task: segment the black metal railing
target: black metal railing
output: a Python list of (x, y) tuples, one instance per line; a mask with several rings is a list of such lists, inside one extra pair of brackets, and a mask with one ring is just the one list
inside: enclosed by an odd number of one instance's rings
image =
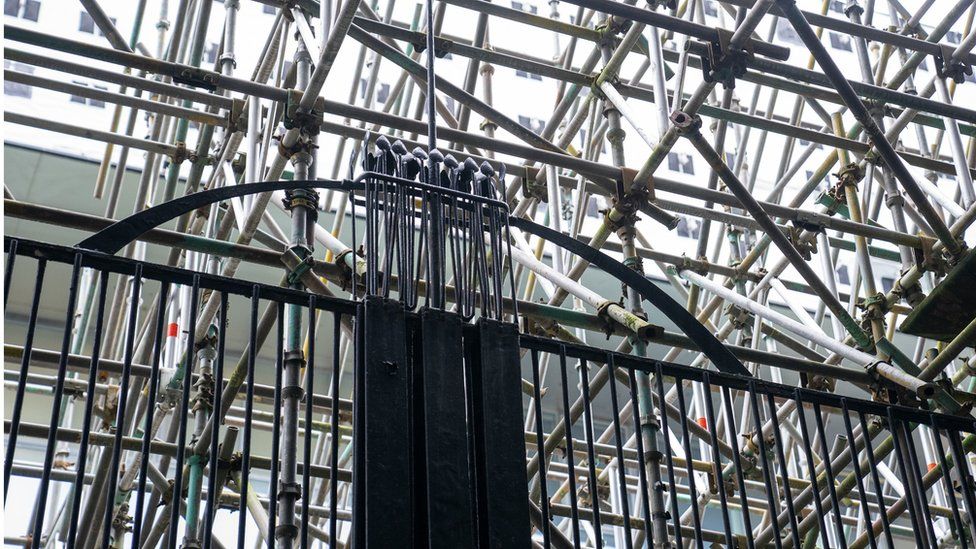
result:
[[(227, 547), (229, 538), (239, 547), (258, 532), (273, 544), (279, 520), (276, 513), (278, 467), (283, 458), (279, 441), (284, 336), (286, 305), (297, 306), (307, 326), (322, 325), (308, 331), (301, 439), (295, 449), (303, 495), (298, 512), (301, 545), (346, 536), (351, 515), (339, 494), (349, 489), (352, 473), (342, 451), (350, 442), (348, 423), (353, 404), (339, 395), (352, 389), (341, 387), (340, 331), (353, 329), (357, 306), (353, 302), (55, 246), (8, 239), (5, 287), (17, 289), (19, 280), (34, 281), (20, 345), (5, 341), (5, 363), (20, 363), (15, 373), (7, 371), (6, 381), (14, 383), (12, 413), (3, 425), (7, 434), (4, 469), (6, 540), (35, 547), (47, 546), (49, 538), (68, 547), (161, 546)], [(178, 287), (183, 288), (190, 322), (181, 329), (183, 344), (174, 346), (171, 336), (179, 336), (165, 314)], [(42, 330), (62, 336), (59, 351), (36, 346), (41, 315), (46, 323)], [(213, 318), (198, 318), (198, 309), (210, 299), (217, 304)], [(113, 294), (122, 296), (119, 316), (106, 307)], [(80, 408), (81, 423), (65, 415), (65, 409)], [(77, 306), (89, 291), (90, 316)], [(164, 356), (175, 351), (180, 356), (168, 358), (176, 370), (163, 365)], [(122, 326), (117, 339), (109, 333), (112, 325)], [(7, 316), (8, 335), (19, 328)], [(329, 373), (325, 379), (314, 379), (315, 371)], [(15, 523), (23, 509), (27, 524)], [(68, 280), (67, 300), (59, 287)], [(64, 321), (53, 326), (54, 312)], [(257, 529), (247, 521), (265, 522)]]
[[(798, 387), (663, 362), (514, 333), (514, 325), (485, 318), (473, 324), (454, 313), (424, 309), (416, 313), (378, 294), (357, 302), (7, 237), (5, 345), (7, 396), (12, 399), (4, 474), (7, 542), (35, 546), (101, 547), (113, 541), (126, 546), (244, 546), (260, 534), (271, 547), (288, 530), (276, 502), (296, 498), (295, 539), (304, 546), (367, 546), (373, 535), (398, 536), (405, 528), (413, 545), (425, 545), (446, 528), (441, 512), (467, 518), (467, 529), (450, 532), (474, 545), (531, 538), (544, 547), (644, 547), (658, 544), (737, 547), (972, 547), (976, 490), (972, 479), (975, 421), (815, 390), (802, 377)], [(306, 348), (299, 440), (282, 438), (283, 365), (290, 314), (299, 314)], [(401, 505), (408, 518), (398, 521), (366, 521), (364, 516)], [(299, 486), (278, 486), (281, 469), (296, 463)], [(450, 509), (435, 506), (437, 492), (460, 497)], [(177, 306), (187, 311), (174, 335), (170, 312)], [(404, 478), (385, 479), (386, 463), (402, 468)]]
[[(976, 442), (976, 423), (969, 417), (948, 416), (814, 390), (656, 361), (523, 335), (520, 343), (527, 356), (523, 366), (534, 389), (526, 413), (530, 498), (541, 510), (534, 537), (545, 547), (649, 547), (665, 541), (675, 546), (768, 547), (918, 547), (973, 546), (972, 512), (976, 509), (972, 455)], [(544, 415), (542, 401), (560, 411), (552, 417)]]

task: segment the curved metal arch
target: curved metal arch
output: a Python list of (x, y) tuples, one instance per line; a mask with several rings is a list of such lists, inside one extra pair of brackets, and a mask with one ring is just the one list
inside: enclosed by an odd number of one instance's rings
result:
[(250, 183), (243, 185), (226, 186), (186, 195), (152, 207), (125, 218), (105, 228), (76, 245), (80, 248), (114, 255), (143, 234), (177, 217), (213, 203), (246, 195), (303, 188), (317, 188), (352, 191), (360, 187), (356, 181), (314, 180), (293, 180)]
[(510, 217), (511, 225), (551, 242), (569, 251), (601, 269), (636, 290), (641, 297), (659, 310), (696, 344), (699, 348), (715, 365), (722, 372), (748, 376), (753, 376), (739, 359), (701, 323), (680, 304), (656, 285), (638, 272), (599, 250), (570, 236), (522, 218)]
[[(523, 218), (509, 217), (510, 225), (554, 243), (603, 270), (620, 281), (635, 289), (642, 298), (659, 310), (696, 344), (709, 360), (722, 372), (747, 376), (752, 375), (723, 343), (680, 304), (648, 279), (605, 253), (569, 236)], [(358, 180), (304, 180), (264, 182), (222, 187), (190, 194), (136, 213), (109, 226), (79, 243), (77, 247), (113, 255), (146, 232), (181, 215), (223, 200), (259, 193), (304, 188), (319, 188), (352, 191), (362, 188), (363, 183)]]

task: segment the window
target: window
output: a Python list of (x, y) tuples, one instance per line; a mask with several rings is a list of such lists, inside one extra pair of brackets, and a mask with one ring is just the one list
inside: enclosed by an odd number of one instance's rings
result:
[(890, 277), (882, 277), (881, 280), (882, 289), (884, 293), (890, 292), (895, 282), (894, 278)]
[(716, 2), (713, 0), (706, 0), (704, 4), (704, 12), (706, 16), (714, 17), (718, 17), (718, 8)]
[(696, 239), (699, 238), (700, 232), (700, 221), (695, 219), (691, 219), (680, 215), (676, 229), (677, 235), (687, 238), (692, 238)]
[(727, 166), (734, 167), (734, 166), (736, 162), (736, 154), (731, 152), (726, 152), (725, 155), (725, 161)]
[(837, 275), (838, 281), (840, 284), (850, 286), (850, 278), (848, 269), (846, 265), (842, 265), (837, 267), (836, 267), (835, 271)]
[(838, 33), (830, 32), (829, 34), (831, 46), (836, 49), (850, 52), (853, 51), (851, 39), (849, 35), (840, 34)]
[[(27, 98), (31, 98), (32, 94), (32, 87), (28, 85), (4, 79), (4, 94), (10, 96)], [(34, 66), (13, 62), (5, 61), (4, 64), (5, 69), (11, 69), (24, 73), (33, 74), (34, 70)]]
[(94, 29), (95, 27), (94, 22), (90, 15), (86, 12), (81, 12), (78, 30), (82, 32), (90, 34), (94, 34)]
[[(389, 84), (378, 83), (374, 91), (375, 95), (375, 101), (379, 103), (384, 103), (388, 100), (391, 90)], [(365, 99), (367, 91), (367, 79), (363, 78), (360, 81), (360, 97)]]
[(4, 14), (9, 16), (18, 17), (27, 20), (37, 22), (39, 16), (40, 0), (5, 0)]
[[(101, 100), (81, 96), (72, 94), (69, 100), (73, 103), (77, 103), (97, 108), (105, 108), (105, 102)], [(81, 86), (89, 86), (87, 83), (78, 81), (73, 81), (73, 84)], [(107, 91), (106, 87), (95, 85), (94, 88), (105, 91)]]
[(217, 43), (210, 42), (206, 47), (204, 51), (204, 58), (207, 63), (212, 65), (216, 62), (219, 46)]
[(600, 215), (600, 210), (605, 208), (602, 202), (602, 198), (596, 196), (590, 195), (587, 203), (586, 210), (586, 216), (588, 217), (599, 218), (601, 214)]
[(519, 115), (518, 120), (519, 124), (534, 132), (538, 134), (542, 132), (545, 126), (544, 120), (532, 118), (527, 116)]
[(948, 42), (954, 44), (958, 44), (961, 42), (962, 36), (960, 32), (952, 31), (948, 31), (946, 34), (946, 38)]
[(543, 79), (540, 75), (517, 69), (515, 72), (517, 77), (541, 81)]
[(273, 15), (277, 13), (277, 7), (273, 5), (269, 5), (265, 4), (264, 6), (263, 4), (263, 13), (267, 14), (271, 14)]
[(803, 45), (803, 43), (799, 36), (789, 22), (780, 18), (777, 22), (776, 36), (781, 40), (790, 43), (798, 45)]
[[(79, 31), (85, 33), (92, 34), (96, 34), (96, 27), (94, 22), (90, 15), (86, 12), (80, 12)], [(115, 25), (118, 20), (115, 18), (109, 18), (112, 24)], [(100, 29), (98, 29), (98, 36), (104, 36)]]
[(520, 11), (529, 13), (533, 14), (537, 14), (538, 10), (536, 6), (530, 4), (526, 4), (522, 2), (518, 2), (512, 1), (512, 8)]
[(389, 84), (381, 83), (378, 88), (376, 94), (377, 92), (376, 100), (378, 103), (385, 104), (389, 98), (390, 92), (390, 88)]
[(830, 3), (830, 10), (840, 13), (844, 13), (844, 3), (838, 0), (832, 0)]
[[(444, 96), (444, 102), (447, 109), (452, 113), (457, 113), (456, 103), (454, 99), (448, 96)], [(387, 94), (388, 96), (388, 89)]]
[(694, 175), (694, 167), (692, 159), (690, 155), (681, 153), (671, 152), (668, 155), (668, 166), (671, 171), (693, 175)]

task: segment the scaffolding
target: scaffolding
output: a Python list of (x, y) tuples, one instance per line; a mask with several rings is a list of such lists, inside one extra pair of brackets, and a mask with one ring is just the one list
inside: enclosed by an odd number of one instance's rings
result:
[[(5, 389), (10, 400), (4, 467), (5, 507), (31, 505), (28, 524), (5, 526), (5, 543), (33, 547), (392, 547), (396, 546), (589, 547), (966, 547), (976, 544), (976, 423), (971, 411), (976, 398), (976, 296), (971, 288), (976, 257), (965, 241), (976, 216), (976, 109), (954, 98), (971, 85), (975, 58), (974, 0), (924, 1), (912, 12), (895, 0), (885, 2), (849, 0), (835, 17), (829, 0), (801, 7), (793, 0), (624, 0), (551, 0), (549, 17), (479, 0), (429, 0), (409, 24), (393, 19), (395, 3), (257, 0), (277, 10), (254, 67), (237, 67), (239, 0), (183, 0), (159, 18), (156, 54), (143, 43), (148, 1), (139, 0), (128, 40), (97, 0), (80, 1), (107, 43), (99, 45), (6, 24), (5, 59), (58, 72), (58, 78), (5, 67), (6, 81), (114, 104), (110, 128), (89, 128), (43, 113), (4, 112), (4, 122), (106, 143), (93, 193), (106, 204), (104, 217), (19, 200), (6, 188), (5, 216), (88, 232), (74, 248), (5, 235), (5, 312), (12, 286), (29, 289), (23, 332), (5, 342)], [(492, 105), (496, 65), (558, 81), (548, 121), (532, 129)], [(555, 38), (549, 58), (491, 47), (489, 29), (502, 18)], [(682, 138), (711, 169), (696, 183), (666, 177), (661, 166)], [(682, 255), (655, 249), (655, 239), (691, 219), (700, 223), (695, 246)], [(821, 41), (824, 31), (849, 36), (858, 67), (840, 67)], [(136, 154), (142, 154), (133, 212), (119, 212), (123, 179)], [(401, 70), (382, 109), (372, 104), (381, 60)], [(341, 51), (359, 51), (346, 100), (332, 70)], [(440, 76), (437, 60), (448, 53), (468, 60), (463, 83)], [(477, 21), (472, 36), (449, 35), (443, 27), (448, 9)], [(39, 320), (57, 323), (61, 348), (45, 349), (34, 341)], [(219, 54), (211, 67), (202, 62), (208, 29), (222, 28)], [(836, 268), (842, 253), (853, 256), (849, 292), (841, 292)], [(596, 225), (584, 223), (587, 206), (599, 197), (609, 204)], [(783, 25), (793, 30), (807, 57), (779, 42)], [(645, 143), (647, 158), (626, 157), (626, 138)], [(705, 24), (706, 4), (721, 9), (726, 27)], [(900, 273), (886, 289), (875, 271), (882, 262)], [(804, 177), (803, 166), (818, 147), (830, 152)], [(596, 291), (594, 278), (619, 284), (619, 294)], [(252, 263), (274, 279), (238, 277)], [(165, 261), (147, 261), (147, 245), (164, 250)], [(28, 494), (10, 493), (17, 479), (30, 479)], [(110, 85), (108, 90), (71, 82), (75, 76)], [(141, 115), (150, 117), (149, 134), (135, 135)]]

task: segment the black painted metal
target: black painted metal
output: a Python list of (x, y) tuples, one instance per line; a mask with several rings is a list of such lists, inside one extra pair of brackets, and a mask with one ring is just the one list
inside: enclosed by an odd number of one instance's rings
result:
[[(477, 202), (491, 209), (507, 210), (507, 204), (486, 196), (476, 196), (457, 188), (463, 188), (460, 182), (452, 183), (456, 188), (438, 187), (388, 174), (368, 171), (351, 181), (282, 181), (255, 183), (245, 186), (230, 186), (198, 192), (142, 211), (112, 225), (80, 243), (78, 247), (110, 254), (116, 253), (143, 233), (185, 213), (228, 198), (263, 192), (301, 188), (327, 188), (349, 190), (363, 189), (369, 180), (405, 186), (420, 192), (435, 192), (449, 201), (457, 199)], [(679, 303), (651, 282), (629, 267), (598, 250), (569, 236), (523, 218), (509, 216), (495, 222), (515, 227), (552, 242), (605, 271), (634, 289), (682, 330), (721, 371), (746, 376), (751, 375), (738, 359), (719, 340)], [(499, 254), (493, 254), (493, 271), (498, 274), (502, 269)], [(497, 301), (497, 310), (501, 308), (502, 293), (498, 291), (491, 296)], [(514, 269), (508, 268), (510, 284), (514, 288)], [(495, 239), (504, 231), (497, 225), (492, 233)], [(490, 287), (485, 276), (479, 281), (482, 288)], [(413, 293), (404, 301), (412, 308)], [(498, 251), (502, 248), (500, 242), (490, 248)], [(353, 236), (355, 241), (357, 223), (353, 223)], [(490, 166), (480, 170), (493, 173)], [(473, 292), (476, 286), (470, 282), (470, 286)], [(401, 166), (399, 173), (407, 169)], [(460, 310), (465, 310), (463, 302)]]
[[(260, 285), (45, 244), (6, 239), (6, 252), (18, 255), (16, 276), (38, 278), (43, 272), (94, 269), (97, 282), (92, 345), (81, 359), (34, 347), (29, 329), (25, 341), (7, 341), (27, 347), (15, 388), (23, 406), (30, 379), (52, 370), (91, 394), (104, 375), (130, 385), (120, 392), (121, 408), (107, 418), (119, 422), (136, 402), (124, 395), (161, 392), (158, 344), (146, 350), (147, 366), (133, 356), (141, 312), (133, 299), (123, 330), (124, 361), (111, 361), (104, 348), (106, 292), (117, 277), (147, 304), (168, 302), (158, 290), (186, 284), (201, 303), (209, 291), (221, 302), (215, 378), (231, 383), (230, 368), (224, 371), (227, 330), (237, 330), (255, 349), (231, 358), (246, 369), (245, 383), (263, 368), (257, 322), (257, 299), (271, 303), (273, 313), (289, 303), (334, 315), (330, 345), (333, 355), (331, 380), (332, 394), (338, 396), (340, 318), (353, 314), (356, 398), (331, 407), (323, 394), (308, 393), (318, 406), (330, 406), (330, 457), (302, 473), (306, 489), (327, 481), (328, 506), (308, 502), (308, 533), (349, 543), (350, 520), (339, 496), (351, 479), (354, 493), (351, 524), (361, 546), (400, 546), (423, 531), (422, 545), (528, 547), (530, 538), (545, 547), (598, 546), (593, 531), (616, 540), (613, 547), (640, 547), (650, 543), (649, 493), (644, 471), (648, 457), (663, 449), (661, 477), (671, 495), (665, 525), (672, 539), (696, 546), (793, 546), (810, 538), (832, 548), (851, 545), (860, 532), (851, 526), (870, 523), (877, 540), (862, 540), (867, 546), (901, 544), (917, 536), (919, 545), (939, 543), (970, 547), (976, 499), (969, 455), (976, 449), (973, 419), (939, 414), (609, 352), (605, 350), (518, 334), (514, 325), (488, 320), (466, 325), (459, 316), (441, 311), (406, 312), (400, 303), (369, 296), (363, 304), (266, 285)], [(95, 531), (87, 531), (88, 501), (120, 498), (130, 503), (143, 501), (157, 480), (137, 475), (129, 493), (118, 486), (123, 463), (137, 453), (179, 457), (179, 449), (158, 439), (148, 446), (139, 437), (148, 417), (114, 433), (103, 429), (88, 398), (81, 426), (58, 426), (53, 416), (5, 421), (9, 456), (4, 472), (20, 479), (27, 439), (42, 447), (52, 441), (68, 444), (81, 467), (99, 461), (90, 448), (102, 447), (107, 471), (97, 493), (89, 489), (93, 475), (53, 468), (46, 483), (67, 482), (74, 488), (70, 498), (48, 499), (33, 516), (42, 517), (50, 506), (65, 502), (69, 542), (82, 535), (113, 543), (119, 514), (112, 508), (97, 509)], [(211, 546), (210, 532), (216, 519), (241, 505), (233, 482), (222, 493), (235, 499), (218, 503), (206, 496), (220, 491), (235, 467), (265, 478), (273, 460), (261, 456), (256, 437), (239, 448), (243, 462), (217, 459), (223, 436), (237, 427), (218, 424), (213, 438), (194, 450), (214, 474), (206, 473), (201, 545)], [(643, 448), (636, 418), (616, 418), (616, 412), (637, 407), (636, 372), (652, 374), (656, 405), (672, 398), (663, 417), (658, 409), (650, 419), (671, 430), (658, 436), (657, 447)], [(227, 409), (226, 397), (245, 415), (267, 409), (280, 389), (247, 382), (230, 394), (214, 391), (213, 407)], [(555, 422), (542, 413), (557, 408), (574, 428), (558, 436), (569, 453), (545, 455), (534, 478), (526, 478), (525, 460), (545, 451)], [(39, 281), (27, 315), (29, 325), (37, 325), (39, 310), (67, 319), (72, 303), (48, 303)], [(887, 461), (909, 494), (904, 500), (889, 490), (880, 498), (877, 460)], [(349, 442), (338, 425), (349, 418), (340, 408), (355, 408), (353, 476), (339, 456)], [(705, 418), (708, 431), (688, 419), (694, 393), (721, 398), (719, 409), (708, 400), (692, 416)], [(72, 389), (64, 381), (54, 386), (42, 408), (67, 398)], [(251, 316), (242, 325), (227, 325), (231, 299)], [(687, 495), (713, 498), (706, 511), (695, 518)], [(599, 392), (589, 388), (606, 364), (610, 386)], [(736, 425), (733, 412), (746, 406), (752, 413), (746, 425)], [(783, 452), (788, 435), (801, 439), (801, 452)], [(626, 502), (610, 510), (608, 490), (627, 495)], [(774, 418), (773, 410), (793, 402), (796, 414)], [(725, 450), (742, 444), (744, 432), (753, 439), (742, 453)], [(849, 445), (833, 450), (828, 441), (841, 434)], [(147, 328), (158, 333), (161, 312), (157, 308)], [(317, 513), (325, 512), (329, 525), (313, 529)], [(567, 471), (574, 472), (571, 501), (566, 498)], [(923, 460), (923, 436), (937, 456)], [(791, 484), (782, 483), (787, 461), (793, 464)], [(549, 353), (550, 373), (540, 375), (544, 354)], [(775, 522), (757, 520), (770, 509), (779, 517)], [(689, 489), (689, 475), (710, 491)], [(598, 409), (600, 400), (615, 412), (611, 419)], [(169, 508), (152, 516), (184, 518)], [(780, 536), (762, 537), (774, 523)], [(542, 479), (539, 489), (530, 499), (529, 487)], [(527, 410), (534, 410), (535, 422), (525, 424)], [(693, 468), (678, 451), (696, 460)], [(186, 401), (185, 387), (175, 399)], [(173, 468), (162, 473), (173, 480)]]
[(469, 430), (467, 426), (463, 350), (463, 325), (458, 315), (432, 309), (421, 311), (422, 363), (421, 373), (422, 379), (423, 442), (426, 455), (425, 479), (426, 483), (427, 540), (431, 548), (459, 548), (475, 546), (474, 511), (470, 495), (474, 489), (473, 465), (469, 462)]
[(523, 424), (518, 332), (514, 325), (483, 318), (477, 322), (478, 338), (477, 355), (473, 357), (473, 384), (478, 472), (479, 515), (481, 546), (495, 548), (526, 547), (530, 545), (528, 523), (529, 519)]
[(357, 494), (363, 503), (362, 514), (353, 517), (366, 523), (357, 547), (395, 547), (413, 538), (413, 473), (411, 459), (410, 383), (412, 366), (407, 353), (407, 328), (404, 307), (398, 302), (368, 295), (365, 299), (363, 319), (364, 338), (362, 383), (357, 397), (362, 399), (361, 407), (362, 417), (354, 427), (360, 434), (361, 445), (356, 445), (357, 464), (364, 468)]

